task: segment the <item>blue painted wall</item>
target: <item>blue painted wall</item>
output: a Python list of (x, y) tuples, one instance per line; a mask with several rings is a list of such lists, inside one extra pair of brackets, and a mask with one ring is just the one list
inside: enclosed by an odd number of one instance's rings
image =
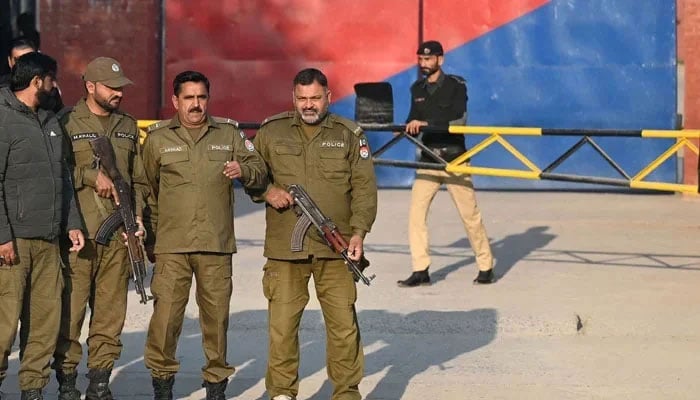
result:
[[(554, 0), (540, 8), (447, 53), (444, 71), (467, 78), (469, 91), (469, 125), (531, 126), (549, 128), (674, 129), (676, 119), (676, 3), (670, 0)], [(595, 140), (632, 176), (671, 145), (673, 140), (600, 138)], [(509, 137), (509, 141), (542, 169), (579, 139), (575, 137)], [(556, 171), (560, 172), (609, 177), (620, 177), (591, 149), (583, 148)], [(478, 188), (510, 189), (594, 188), (590, 185), (476, 176), (475, 183)], [(403, 122), (408, 114), (410, 85), (417, 77), (415, 66), (386, 79), (394, 87), (395, 121)], [(473, 165), (521, 169), (520, 163), (496, 143), (472, 160)], [(384, 187), (405, 187), (412, 183), (414, 170), (378, 166), (379, 184)], [(676, 181), (676, 157), (659, 167), (649, 180)], [(413, 159), (415, 147), (405, 141), (386, 153), (384, 158)], [(354, 115), (354, 95), (333, 103), (331, 110), (350, 117)], [(391, 138), (390, 133), (369, 133), (371, 145), (376, 148)], [(469, 136), (467, 143), (471, 146), (484, 137)]]

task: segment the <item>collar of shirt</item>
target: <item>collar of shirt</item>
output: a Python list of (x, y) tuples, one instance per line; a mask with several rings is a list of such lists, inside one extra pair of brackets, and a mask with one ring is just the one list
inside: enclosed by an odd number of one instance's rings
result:
[(423, 84), (422, 84), (424, 89), (428, 90), (431, 94), (440, 87), (441, 87), (445, 80), (445, 76), (444, 72), (440, 69), (438, 78), (436, 82), (432, 83), (433, 82), (428, 82), (428, 78), (424, 79)]

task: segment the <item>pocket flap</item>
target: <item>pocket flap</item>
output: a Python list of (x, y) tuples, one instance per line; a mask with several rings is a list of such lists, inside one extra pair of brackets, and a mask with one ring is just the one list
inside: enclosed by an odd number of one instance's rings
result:
[(231, 152), (227, 151), (223, 151), (209, 150), (208, 152), (208, 156), (209, 160), (214, 161), (230, 161), (231, 159)]
[(173, 163), (187, 161), (189, 160), (189, 155), (188, 151), (179, 151), (177, 152), (171, 152), (162, 154), (161, 159), (161, 165), (165, 166)]
[(301, 155), (302, 151), (302, 150), (301, 146), (287, 145), (279, 145), (275, 147), (275, 153), (281, 155)]

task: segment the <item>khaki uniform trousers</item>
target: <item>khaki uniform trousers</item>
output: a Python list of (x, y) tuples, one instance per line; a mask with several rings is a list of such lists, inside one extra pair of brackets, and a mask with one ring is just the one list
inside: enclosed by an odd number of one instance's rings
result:
[(61, 329), (55, 355), (54, 369), (70, 373), (75, 371), (82, 358), (82, 348), (80, 338), (88, 304), (91, 311), (87, 343), (87, 365), (89, 369), (112, 369), (115, 361), (121, 354), (122, 345), (120, 338), (126, 316), (128, 285), (130, 270), (127, 247), (119, 240), (111, 240), (108, 246), (99, 245), (93, 240), (86, 240), (84, 248), (78, 253), (69, 253), (65, 277), (66, 284), (63, 294), (63, 310), (61, 320)]
[(493, 258), (487, 234), (482, 222), (481, 214), (477, 206), (474, 188), (469, 175), (449, 173), (444, 171), (418, 169), (413, 186), (409, 218), (409, 239), (413, 271), (424, 271), (430, 266), (429, 243), (427, 220), (429, 208), (441, 185), (445, 184), (450, 195), (457, 208), (467, 234), (468, 239), (474, 252), (479, 270), (485, 271), (493, 268)]
[(167, 379), (178, 372), (180, 364), (176, 357), (177, 342), (181, 334), (185, 312), (185, 308), (188, 303), (193, 274), (196, 281), (196, 300), (199, 307), (199, 319), (202, 336), (203, 351), (207, 361), (202, 370), (203, 380), (210, 382), (221, 382), (233, 374), (235, 369), (227, 363), (227, 333), (229, 321), (229, 311), (232, 292), (232, 265), (231, 254), (201, 253), (158, 254), (151, 285), (151, 290), (154, 297), (154, 310), (150, 321), (145, 348), (145, 364), (154, 378)]
[(300, 357), (300, 351), (298, 333), (303, 312), (309, 300), (308, 283), (312, 274), (326, 329), (326, 340), (327, 373), (334, 387), (332, 400), (361, 400), (358, 386), (363, 376), (364, 357), (354, 303), (358, 294), (352, 274), (341, 259), (315, 259), (296, 261), (288, 261), (269, 259), (264, 267), (263, 286), (264, 294), (268, 301), (269, 335), (269, 350), (266, 380), (266, 388), (270, 398), (283, 394), (296, 398), (299, 386), (298, 372)]
[(45, 387), (49, 380), (50, 372), (49, 364), (55, 348), (60, 325), (61, 295), (63, 282), (58, 241), (47, 241), (36, 239), (15, 239), (18, 264), (0, 266), (0, 384), (7, 375), (8, 361), (20, 321), (20, 352), (19, 385), (21, 390), (38, 389)]

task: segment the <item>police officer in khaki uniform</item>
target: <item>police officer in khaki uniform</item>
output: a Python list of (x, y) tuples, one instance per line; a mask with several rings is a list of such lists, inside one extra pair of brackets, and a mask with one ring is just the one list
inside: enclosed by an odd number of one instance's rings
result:
[[(445, 184), (457, 208), (475, 254), (479, 272), (474, 282), (484, 284), (493, 282), (493, 259), (488, 239), (476, 201), (474, 188), (469, 175), (457, 174), (434, 170), (418, 169), (413, 186), (409, 218), (409, 239), (413, 272), (407, 279), (398, 281), (399, 287), (413, 287), (430, 284), (428, 269), (430, 265), (429, 244), (427, 218), (430, 205), (441, 185)], [(412, 135), (419, 135), (421, 126), (444, 127), (445, 132), (435, 133), (423, 133), (422, 142), (448, 162), (453, 160), (466, 151), (463, 135), (452, 135), (447, 132), (449, 125), (464, 125), (466, 121), (467, 88), (463, 79), (457, 76), (445, 74), (441, 69), (444, 59), (443, 45), (436, 41), (427, 41), (419, 46), (417, 53), (418, 57), (418, 65), (424, 77), (413, 84), (411, 88), (411, 108), (407, 119), (406, 132)], [(430, 162), (434, 160), (423, 154), (420, 161)]]
[(179, 368), (176, 349), (190, 292), (193, 273), (196, 281), (197, 299), (204, 351), (207, 361), (202, 370), (207, 400), (223, 400), (228, 378), (235, 370), (226, 361), (229, 306), (232, 290), (232, 253), (236, 252), (234, 233), (232, 179), (239, 179), (247, 189), (259, 190), (267, 186), (267, 172), (264, 162), (251, 143), (238, 128), (235, 121), (207, 116), (210, 83), (202, 73), (186, 70), (175, 77), (172, 101), (177, 113), (174, 118), (151, 126), (144, 145), (143, 161), (153, 195), (149, 201), (151, 213), (145, 224), (155, 235), (155, 247), (146, 249), (157, 258), (151, 288), (155, 301), (146, 341), (145, 364), (151, 370), (155, 399), (171, 399), (174, 376)]
[(75, 201), (61, 126), (53, 113), (44, 109), (56, 76), (56, 61), (47, 55), (34, 52), (20, 57), (12, 72), (11, 82), (14, 92), (8, 88), (0, 89), (0, 197), (0, 385), (7, 375), (8, 363), (20, 321), (20, 364), (18, 374), (22, 400), (39, 400), (43, 398), (42, 390), (49, 381), (50, 373), (49, 363), (55, 348), (60, 325), (62, 278), (58, 239), (67, 228), (72, 252), (80, 251), (84, 244), (81, 219)]
[(120, 338), (126, 315), (128, 286), (130, 268), (127, 249), (117, 234), (106, 247), (95, 242), (95, 235), (102, 222), (115, 211), (115, 188), (110, 178), (97, 167), (89, 141), (102, 136), (108, 137), (114, 149), (117, 166), (124, 179), (132, 185), (135, 199), (117, 199), (123, 201), (135, 201), (135, 210), (140, 220), (148, 192), (148, 187), (139, 154), (138, 131), (136, 120), (119, 109), (124, 87), (133, 83), (124, 74), (119, 62), (109, 57), (97, 57), (88, 64), (83, 77), (86, 94), (72, 109), (64, 109), (60, 118), (72, 150), (72, 160), (75, 166), (73, 180), (80, 209), (89, 235), (85, 248), (69, 256), (64, 297), (63, 321), (53, 364), (59, 383), (59, 400), (78, 400), (81, 394), (75, 386), (78, 365), (82, 357), (82, 347), (79, 341), (88, 303), (91, 309), (87, 346), (87, 360), (89, 383), (86, 392), (86, 399), (112, 399), (108, 384), (114, 361), (119, 358), (122, 346)]
[(377, 191), (376, 180), (367, 140), (360, 127), (350, 120), (327, 112), (331, 97), (326, 76), (318, 69), (301, 70), (294, 79), (293, 98), (296, 111), (279, 114), (265, 120), (255, 138), (256, 147), (265, 160), (270, 172), (271, 184), (258, 199), (268, 202), (266, 213), (266, 235), (264, 253), (268, 260), (264, 267), (263, 287), (269, 310), (269, 351), (266, 385), (269, 396), (276, 400), (294, 399), (298, 393), (299, 342), (298, 331), (303, 311), (309, 300), (308, 283), (312, 275), (326, 325), (327, 341), (327, 371), (334, 388), (332, 400), (352, 400), (361, 398), (358, 387), (363, 375), (364, 359), (354, 302), (357, 294), (352, 274), (339, 258), (311, 228), (304, 239), (303, 251), (293, 253), (290, 248), (291, 234), (297, 218), (291, 207), (293, 200), (285, 188), (291, 184), (301, 184), (326, 216), (333, 220), (349, 243), (349, 255), (358, 261), (363, 253), (363, 240), (375, 220), (377, 209)]

